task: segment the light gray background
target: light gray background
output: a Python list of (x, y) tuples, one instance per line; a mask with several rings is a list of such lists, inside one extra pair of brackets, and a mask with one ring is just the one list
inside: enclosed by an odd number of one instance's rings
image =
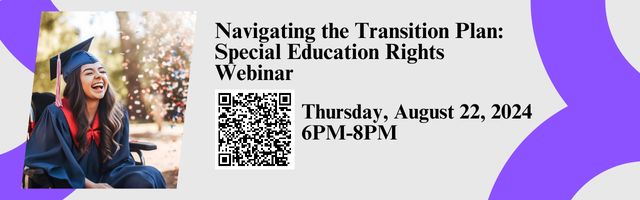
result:
[[(343, 1), (297, 2), (183, 1), (108, 1), (53, 1), (58, 9), (68, 11), (126, 10), (135, 11), (198, 11), (195, 42), (178, 186), (177, 190), (119, 190), (115, 191), (77, 190), (68, 199), (110, 199), (118, 197), (170, 199), (189, 198), (224, 199), (282, 198), (289, 199), (371, 199), (487, 199), (494, 182), (507, 159), (523, 139), (542, 122), (565, 106), (547, 76), (536, 48), (531, 23), (529, 1), (435, 1), (349, 2)], [(342, 47), (355, 42), (361, 47), (369, 46), (382, 48), (386, 40), (356, 40), (353, 23), (364, 21), (379, 26), (397, 26), (425, 22), (435, 26), (448, 26), (453, 32), (454, 22), (474, 22), (481, 26), (502, 26), (504, 38), (499, 40), (414, 40), (405, 42), (412, 45), (420, 42), (445, 48), (446, 59), (439, 61), (422, 60), (413, 66), (401, 60), (347, 61), (238, 61), (239, 64), (262, 64), (267, 68), (294, 68), (293, 82), (258, 82), (220, 81), (214, 65), (222, 62), (214, 60), (215, 44), (225, 42), (234, 47), (255, 47), (259, 43), (254, 39), (232, 40), (215, 39), (215, 22), (230, 22), (239, 26), (250, 26), (254, 22), (267, 26), (279, 26), (292, 21), (295, 25), (320, 27), (329, 22), (350, 28), (353, 36), (345, 40), (316, 40), (315, 46)], [(295, 89), (296, 113), (296, 170), (270, 171), (214, 171), (213, 145), (215, 138), (213, 107), (215, 89)], [(409, 107), (446, 107), (453, 105), (459, 117), (461, 103), (480, 104), (482, 114), (490, 117), (492, 103), (533, 104), (533, 120), (488, 120), (483, 123), (463, 120), (440, 120), (422, 124), (412, 120), (390, 121), (384, 124), (398, 124), (398, 141), (304, 141), (299, 134), (307, 124), (365, 124), (370, 122), (356, 121), (303, 120), (302, 103), (316, 103), (329, 107), (351, 107), (360, 102), (363, 106), (384, 108), (383, 113), (393, 117), (399, 104)], [(3, 98), (4, 112), (24, 115), (4, 115), (1, 121), (8, 133), (24, 132), (24, 122), (27, 117), (33, 74), (21, 65), (3, 46), (0, 50), (0, 58), (7, 67), (3, 84), (14, 86), (5, 88), (5, 94), (11, 94), (13, 98)], [(632, 163), (611, 169), (595, 178), (578, 193), (576, 199), (617, 196), (627, 198), (639, 198), (637, 190), (640, 164)], [(632, 25), (638, 17), (629, 1), (615, 1), (607, 4), (614, 37), (625, 55), (638, 68), (638, 39), (630, 36), (638, 30)], [(5, 152), (25, 141), (22, 134), (5, 134), (6, 138), (0, 141), (0, 152)]]

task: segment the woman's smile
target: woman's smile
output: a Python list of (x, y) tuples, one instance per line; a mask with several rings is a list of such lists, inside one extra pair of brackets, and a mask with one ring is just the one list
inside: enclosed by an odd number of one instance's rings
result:
[(104, 84), (101, 80), (100, 82), (97, 82), (92, 85), (92, 89), (97, 92), (100, 93), (101, 93), (105, 90), (103, 90), (104, 88)]
[(105, 95), (109, 85), (107, 73), (105, 67), (101, 63), (97, 62), (98, 63), (87, 64), (82, 66), (81, 71), (81, 80), (84, 93), (87, 100), (98, 100), (102, 99)]

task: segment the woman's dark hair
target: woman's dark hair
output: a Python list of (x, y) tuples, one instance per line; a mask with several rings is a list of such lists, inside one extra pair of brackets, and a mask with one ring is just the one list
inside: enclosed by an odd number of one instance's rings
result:
[[(122, 126), (122, 117), (125, 115), (121, 109), (121, 105), (117, 102), (113, 86), (109, 83), (104, 97), (99, 102), (98, 111), (100, 127), (100, 144), (98, 148), (100, 154), (105, 162), (111, 158), (113, 145), (116, 149), (112, 152), (114, 153), (118, 151), (120, 146), (114, 139), (115, 134), (119, 131)], [(80, 77), (81, 75), (81, 66), (71, 73), (68, 79), (67, 84), (62, 95), (68, 99), (70, 107), (78, 127), (78, 133), (75, 139), (78, 140), (79, 148), (83, 156), (87, 154), (87, 146), (89, 145), (87, 139), (87, 132), (90, 125), (85, 112), (86, 106), (85, 96)]]

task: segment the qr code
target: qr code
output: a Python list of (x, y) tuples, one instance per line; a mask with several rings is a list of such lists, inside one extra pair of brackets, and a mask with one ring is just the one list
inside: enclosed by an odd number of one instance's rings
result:
[(217, 113), (217, 154), (218, 160), (216, 168), (221, 169), (227, 168), (236, 169), (246, 168), (261, 169), (270, 168), (293, 169), (294, 154), (293, 147), (294, 138), (293, 117), (294, 111), (292, 91), (216, 91), (218, 99), (216, 106)]

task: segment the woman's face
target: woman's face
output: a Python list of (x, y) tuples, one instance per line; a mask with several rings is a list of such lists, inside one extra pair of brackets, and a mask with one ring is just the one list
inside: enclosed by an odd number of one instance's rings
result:
[(84, 93), (87, 100), (99, 100), (103, 98), (106, 92), (107, 88), (109, 84), (106, 69), (101, 63), (97, 62), (95, 63), (82, 65), (80, 70), (81, 70), (80, 77)]

